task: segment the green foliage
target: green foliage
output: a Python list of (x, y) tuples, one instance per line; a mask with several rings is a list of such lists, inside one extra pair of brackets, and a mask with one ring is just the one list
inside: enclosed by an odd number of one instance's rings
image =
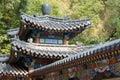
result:
[(112, 38), (113, 39), (120, 38), (120, 0), (0, 0), (0, 53), (9, 53), (10, 49), (10, 43), (9, 39), (5, 36), (6, 34), (6, 30), (10, 29), (11, 28), (19, 27), (20, 13), (22, 11), (29, 14), (34, 15), (35, 13), (39, 13), (39, 15), (42, 15), (41, 9), (41, 5), (44, 3), (48, 3), (50, 4), (52, 8), (51, 12), (51, 16), (61, 17), (68, 16), (72, 19), (89, 18), (91, 18), (92, 27), (83, 31), (82, 33), (77, 35), (77, 36), (70, 40), (69, 41), (70, 44), (75, 44), (77, 40), (78, 41), (82, 41), (86, 45), (91, 44), (95, 44), (109, 40)]
[(10, 53), (10, 48), (11, 44), (10, 46), (10, 40), (6, 38), (8, 37), (5, 35), (0, 35), (0, 53), (6, 54)]
[[(105, 27), (112, 27), (112, 31), (110, 35), (110, 37), (112, 37), (112, 38), (120, 38), (120, 5), (119, 4), (120, 4), (120, 0), (109, 0), (106, 2), (106, 5), (108, 8), (109, 9), (109, 12), (110, 14), (109, 14), (109, 17), (107, 22), (107, 25)], [(109, 21), (109, 22), (108, 22)]]
[(76, 41), (81, 41), (85, 43), (86, 44), (96, 44), (101, 42), (105, 42), (105, 41), (113, 39), (120, 38), (120, 7), (119, 3), (120, 5), (120, 0), (106, 0), (108, 1), (100, 0), (74, 0), (76, 1), (72, 0), (71, 1), (73, 2), (70, 4), (74, 6), (70, 9), (74, 10), (74, 13), (70, 16), (77, 18), (82, 17), (84, 17), (82, 18), (87, 17), (91, 18), (92, 22), (92, 28), (89, 29), (84, 31), (73, 39), (68, 42), (72, 43), (70, 42), (74, 43)]
[[(105, 6), (101, 0), (77, 0), (73, 1), (75, 0), (70, 0), (71, 2), (71, 10), (74, 10), (72, 11), (73, 13), (72, 12), (71, 17), (76, 18), (89, 18), (87, 17), (91, 18), (92, 28), (88, 30), (86, 30), (84, 31), (73, 39), (69, 41), (70, 43), (73, 42), (74, 39), (74, 43), (76, 41), (81, 41), (86, 44), (95, 44), (100, 42), (99, 38), (100, 36), (98, 34), (99, 28), (97, 27), (100, 22), (102, 21), (100, 16), (100, 12), (102, 12), (104, 10)], [(105, 41), (105, 39), (100, 40), (103, 41)]]

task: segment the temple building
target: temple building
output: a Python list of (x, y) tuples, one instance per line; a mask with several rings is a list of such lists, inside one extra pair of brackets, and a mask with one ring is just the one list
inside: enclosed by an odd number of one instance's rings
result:
[(68, 18), (64, 17), (62, 18), (58, 18), (50, 16), (50, 12), (51, 8), (49, 4), (43, 4), (42, 7), (42, 11), (43, 15), (41, 17), (37, 14), (33, 15), (29, 15), (25, 13), (21, 12), (20, 17), (20, 27), (18, 28), (8, 30), (7, 33), (8, 37), (11, 38), (12, 43), (11, 46), (11, 53), (8, 55), (4, 55), (0, 56), (0, 65), (3, 67), (0, 67), (0, 79), (17, 80), (104, 80), (110, 78), (119, 78), (120, 74), (120, 62), (119, 64), (120, 58), (120, 39), (92, 46), (83, 46), (80, 42), (76, 45), (69, 45), (69, 40), (73, 38), (78, 34), (79, 34), (84, 30), (92, 26), (89, 18), (82, 19), (76, 20), (72, 20)]

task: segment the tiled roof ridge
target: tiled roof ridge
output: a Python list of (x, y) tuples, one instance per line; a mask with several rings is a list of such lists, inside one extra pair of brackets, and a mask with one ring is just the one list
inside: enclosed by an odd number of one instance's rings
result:
[[(46, 16), (46, 15), (43, 15), (43, 16), (37, 16), (37, 17), (34, 17), (33, 15), (28, 15), (29, 14), (23, 13), (21, 14), (21, 19), (24, 16), (28, 17), (28, 18), (31, 18), (39, 21), (38, 22), (40, 22), (40, 19), (43, 22), (43, 19), (45, 19), (45, 20), (47, 19), (52, 21), (56, 21), (56, 22), (71, 23), (72, 24), (73, 23), (74, 24), (76, 22), (76, 23), (79, 22), (81, 23), (85, 21), (89, 21), (90, 20), (90, 18), (85, 18), (85, 19), (77, 19), (77, 20), (72, 20), (68, 18), (58, 18), (58, 17), (49, 16), (49, 15)], [(42, 20), (41, 19), (42, 19)]]
[(0, 54), (0, 62), (5, 62), (9, 60), (10, 56), (10, 54)]
[(7, 30), (7, 36), (11, 38), (13, 35), (15, 37), (18, 33), (20, 28), (15, 28)]
[(24, 15), (28, 17), (41, 19), (44, 18), (52, 19), (55, 20), (53, 19), (57, 20), (55, 19), (62, 20), (69, 20), (69, 18), (62, 18), (51, 16), (47, 15), (37, 16), (36, 17), (33, 15), (29, 15), (23, 12), (22, 11), (21, 16)]
[[(56, 58), (62, 58), (70, 56), (77, 53), (77, 48), (75, 47), (78, 47), (74, 45), (72, 46), (67, 46), (69, 45), (66, 46), (62, 45), (64, 46), (58, 45), (57, 46), (55, 45), (50, 46), (52, 45), (47, 46), (49, 45), (44, 45), (42, 46), (38, 44), (34, 43), (29, 43), (22, 41), (18, 39), (14, 39), (12, 43), (12, 48), (15, 48), (17, 52), (18, 51), (23, 52), (23, 53), (36, 56), (39, 57), (45, 57), (49, 58), (47, 57), (53, 58), (51, 57)], [(37, 45), (39, 46), (36, 46)]]
[(11, 55), (9, 54), (4, 54), (0, 53), (0, 57), (9, 57)]
[(50, 31), (55, 32), (69, 32), (83, 30), (86, 28), (89, 28), (91, 25), (90, 19), (88, 18), (76, 20), (64, 19), (56, 18), (49, 16), (34, 16), (28, 15), (24, 13), (22, 14), (21, 15), (21, 21), (22, 23), (30, 25), (30, 26), (38, 29), (47, 31), (52, 32)]
[(111, 46), (109, 47), (114, 47), (114, 45), (116, 49), (116, 47), (120, 47), (120, 39), (116, 39), (118, 40), (112, 40), (114, 41), (107, 42), (103, 44), (99, 44), (94, 47), (82, 52), (80, 52), (72, 56), (65, 58), (61, 60), (59, 60), (53, 63), (47, 65), (40, 68), (36, 69), (29, 74), (31, 74), (33, 72), (40, 70), (48, 69), (49, 68), (60, 64), (64, 64), (69, 62), (70, 61), (74, 60), (75, 59), (82, 58), (89, 55), (93, 54), (93, 51), (103, 48), (107, 47)]
[[(56, 49), (56, 48), (62, 48), (63, 49), (65, 48), (65, 50), (63, 50), (61, 52), (63, 51), (64, 52), (65, 51), (65, 52), (74, 52), (74, 53), (77, 53), (77, 52), (81, 51), (81, 52), (92, 47), (94, 47), (94, 46), (83, 46), (82, 44), (80, 47), (79, 45), (38, 44), (38, 43), (28, 43), (28, 42), (22, 41), (18, 39), (13, 39), (13, 42), (12, 43), (14, 46), (17, 46), (20, 47), (20, 45), (22, 45), (23, 44), (24, 47), (26, 47), (27, 49), (31, 49), (31, 50), (39, 50), (39, 48), (45, 48), (43, 49), (44, 52), (44, 49), (48, 49), (49, 52), (51, 52), (51, 50), (47, 48), (52, 48), (52, 49), (55, 48)], [(55, 49), (54, 51), (56, 51)], [(34, 47), (32, 48), (32, 47)], [(66, 50), (66, 49), (68, 49)], [(31, 47), (30, 47), (31, 46)], [(40, 49), (41, 50), (41, 49)], [(69, 50), (70, 50), (70, 51)]]
[(1, 63), (0, 61), (0, 74), (6, 75), (19, 76), (27, 76), (28, 72), (27, 70), (26, 72), (26, 70), (12, 64), (7, 63), (3, 62)]
[(23, 41), (22, 41), (19, 39), (13, 39), (12, 43), (16, 42), (15, 41), (19, 42), (23, 44), (27, 44), (37, 46), (43, 46), (47, 47), (45, 46), (50, 47), (77, 47), (77, 45), (64, 45), (52, 44), (42, 44), (34, 43), (30, 43)]
[(11, 32), (14, 31), (19, 30), (19, 27), (15, 28), (7, 30), (7, 32)]

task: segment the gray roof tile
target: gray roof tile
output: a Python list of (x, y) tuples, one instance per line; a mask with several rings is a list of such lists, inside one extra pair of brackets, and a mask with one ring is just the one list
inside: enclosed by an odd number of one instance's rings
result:
[(14, 75), (19, 76), (19, 75), (24, 76), (28, 74), (28, 72), (27, 71), (13, 65), (8, 64), (6, 63), (0, 62), (0, 74), (6, 75), (10, 74), (14, 76)]
[[(107, 50), (106, 48), (108, 48), (108, 47), (115, 47), (113, 49), (116, 49), (117, 48), (119, 50), (120, 47), (120, 39), (115, 40), (101, 44), (99, 44), (95, 46), (93, 48), (91, 48), (85, 51), (87, 51), (79, 52), (76, 54), (63, 59), (65, 59), (59, 60), (55, 62), (42, 67), (37, 69), (36, 69), (33, 71), (30, 74), (36, 73), (34, 72), (41, 71), (41, 72), (44, 72), (45, 70), (48, 69), (48, 68), (51, 69), (53, 66), (60, 65), (64, 63), (64, 64), (68, 62), (74, 61), (75, 59), (80, 59), (80, 58), (82, 59), (84, 57), (92, 55), (94, 51), (95, 54), (99, 54), (97, 53), (97, 50), (101, 50), (101, 49), (104, 49), (104, 52), (106, 52)], [(119, 45), (119, 48), (116, 46)], [(110, 50), (111, 48), (109, 48)], [(55, 69), (57, 69), (56, 67)], [(117, 45), (116, 44), (117, 44)], [(104, 48), (105, 48), (105, 49)]]
[(83, 51), (84, 50), (76, 49), (78, 47), (75, 45), (58, 45), (54, 44), (56, 45), (52, 44), (41, 44), (29, 43), (21, 41), (17, 39), (12, 42), (13, 46), (17, 48), (18, 50), (21, 49), (23, 50), (21, 51), (26, 51), (26, 55), (30, 50), (30, 53), (35, 53), (37, 55), (43, 55), (41, 56), (46, 55), (44, 56), (48, 57), (48, 55), (52, 57), (53, 56), (57, 56), (62, 58), (65, 57), (70, 56), (75, 54), (79, 51)]
[[(58, 30), (62, 31), (60, 32), (69, 31), (67, 32), (72, 31), (75, 29), (76, 31), (76, 27), (77, 28), (81, 29), (81, 26), (84, 28), (91, 25), (90, 20), (91, 19), (85, 18), (87, 19), (75, 20), (63, 19), (65, 18), (61, 19), (63, 18), (57, 18), (49, 16), (38, 16), (36, 17), (28, 15), (24, 13), (21, 15), (21, 21), (23, 21), (23, 19), (26, 23), (30, 22), (32, 24), (33, 22), (33, 24), (38, 26), (41, 27), (41, 28), (46, 30), (49, 29), (49, 31), (60, 31)], [(33, 25), (32, 27), (34, 27)]]

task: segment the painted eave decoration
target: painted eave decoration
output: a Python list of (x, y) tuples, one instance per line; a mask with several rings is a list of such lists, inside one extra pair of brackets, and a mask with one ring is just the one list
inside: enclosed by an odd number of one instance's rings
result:
[(95, 47), (82, 52), (80, 52), (78, 53), (73, 56), (68, 57), (63, 59), (50, 64), (34, 70), (35, 71), (33, 71), (28, 74), (32, 75), (36, 73), (40, 72), (39, 76), (40, 75), (51, 72), (58, 70), (64, 69), (65, 68), (72, 67), (76, 65), (84, 64), (89, 62), (103, 59), (108, 58), (106, 57), (111, 56), (118, 55), (120, 52), (120, 39), (118, 39), (113, 41), (112, 41), (97, 45)]

